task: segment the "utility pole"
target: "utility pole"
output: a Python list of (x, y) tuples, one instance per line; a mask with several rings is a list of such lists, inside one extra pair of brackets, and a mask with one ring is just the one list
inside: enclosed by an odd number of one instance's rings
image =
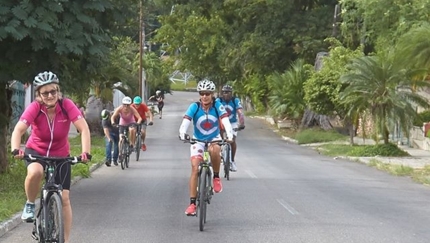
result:
[(144, 51), (143, 53), (144, 34), (143, 27), (144, 29), (143, 18), (143, 11), (142, 0), (140, 0), (140, 12), (139, 31), (139, 96), (142, 97), (143, 93), (143, 59)]

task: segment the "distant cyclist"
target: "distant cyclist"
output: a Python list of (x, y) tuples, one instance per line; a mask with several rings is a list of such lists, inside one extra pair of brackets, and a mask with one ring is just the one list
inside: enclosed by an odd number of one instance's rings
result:
[(120, 136), (120, 142), (121, 142), (123, 138), (124, 126), (129, 126), (129, 130), (130, 146), (133, 147), (135, 143), (136, 134), (136, 130), (135, 126), (136, 122), (135, 117), (138, 117), (137, 124), (139, 124), (143, 121), (136, 109), (131, 106), (132, 101), (130, 97), (127, 96), (122, 99), (122, 105), (116, 108), (113, 115), (111, 117), (111, 123), (116, 125), (115, 121), (116, 117), (120, 116), (119, 124), (120, 126), (119, 130)]
[[(225, 128), (228, 140), (232, 140), (233, 136), (231, 126), (225, 109), (220, 102), (215, 101), (213, 96), (215, 89), (215, 84), (211, 81), (207, 80), (203, 80), (198, 83), (197, 87), (200, 97), (200, 102), (194, 102), (188, 107), (179, 130), (179, 135), (181, 140), (185, 140), (187, 130), (192, 120), (194, 127), (193, 137), (202, 140), (217, 140), (221, 139), (220, 134), (220, 120)], [(199, 164), (203, 159), (204, 143), (197, 143), (190, 146), (191, 162), (192, 169), (189, 184), (190, 205), (186, 208), (185, 215), (192, 216), (196, 214), (196, 206), (197, 184), (198, 170)], [(213, 190), (217, 193), (222, 192), (222, 184), (219, 177), (220, 163), (220, 146), (217, 144), (210, 144), (209, 151), (214, 172), (213, 185)]]
[[(145, 139), (146, 137), (146, 126), (149, 125), (153, 125), (153, 116), (146, 104), (142, 103), (142, 99), (140, 96), (136, 96), (133, 100), (133, 104), (131, 106), (137, 110), (142, 119), (141, 126), (141, 135), (142, 143), (141, 147), (142, 151), (146, 151)], [(147, 117), (149, 117), (149, 123), (147, 123)], [(135, 117), (135, 118), (137, 122), (137, 117)], [(140, 148), (135, 148), (138, 149)]]
[(155, 100), (157, 101), (157, 105), (159, 113), (159, 118), (162, 119), (162, 110), (164, 106), (164, 96), (160, 90), (157, 90), (155, 96), (152, 96), (148, 99), (151, 100)]
[[(224, 85), (222, 88), (222, 96), (216, 99), (223, 104), (229, 116), (229, 120), (231, 124), (233, 129), (237, 128), (241, 129), (245, 129), (245, 122), (244, 118), (243, 109), (239, 98), (232, 96), (233, 88), (229, 85)], [(237, 131), (233, 131), (234, 136), (233, 141), (231, 145), (232, 150), (231, 151), (231, 159), (230, 170), (234, 172), (237, 171), (237, 166), (235, 162), (235, 158), (237, 146), (236, 141), (237, 135)]]
[[(68, 136), (71, 122), (81, 134), (82, 161), (87, 162), (91, 147), (91, 135), (86, 121), (77, 107), (70, 99), (63, 98), (60, 89), (58, 76), (50, 71), (46, 71), (35, 76), (33, 83), (35, 91), (35, 100), (27, 106), (15, 127), (11, 136), (11, 145), (12, 153), (18, 158), (23, 158), (24, 154), (58, 157), (65, 157), (70, 156), (70, 147)], [(27, 167), (27, 173), (24, 185), (27, 200), (21, 218), (24, 222), (32, 222), (36, 219), (35, 208), (35, 201), (40, 191), (41, 183), (43, 179), (45, 165), (37, 161), (26, 161)], [(71, 172), (71, 164), (63, 164), (60, 168), (55, 176), (55, 182), (62, 185), (62, 200), (64, 220), (64, 233), (65, 243), (69, 242), (70, 235), (72, 224), (72, 210), (70, 200)], [(25, 146), (25, 151), (20, 150), (21, 139), (27, 130), (30, 125), (32, 130)]]

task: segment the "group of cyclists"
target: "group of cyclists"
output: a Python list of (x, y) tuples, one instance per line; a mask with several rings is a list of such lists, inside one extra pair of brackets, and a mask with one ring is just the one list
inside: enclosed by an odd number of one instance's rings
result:
[[(215, 99), (216, 86), (212, 81), (205, 79), (198, 83), (197, 88), (200, 97), (199, 102), (195, 102), (190, 105), (186, 111), (179, 129), (179, 138), (184, 141), (187, 136), (186, 132), (192, 120), (194, 126), (193, 133), (193, 137), (200, 140), (209, 141), (221, 139), (222, 129), (226, 135), (225, 139), (232, 144), (232, 158), (230, 170), (234, 172), (237, 170), (236, 162), (234, 161), (237, 147), (236, 143), (237, 131), (233, 128), (245, 129), (245, 124), (243, 110), (240, 100), (232, 96), (233, 88), (229, 85), (222, 86), (222, 96)], [(190, 203), (184, 212), (188, 216), (192, 216), (196, 215), (196, 205), (197, 187), (199, 164), (203, 159), (204, 144), (199, 142), (190, 146), (191, 173), (189, 181), (189, 189)], [(220, 146), (216, 143), (210, 143), (209, 152), (213, 170), (213, 191), (217, 193), (221, 192), (223, 188), (219, 175), (221, 159), (220, 150)]]
[[(45, 71), (35, 76), (33, 83), (35, 94), (35, 99), (24, 111), (16, 125), (11, 136), (11, 150), (15, 158), (23, 159), (25, 154), (58, 157), (65, 157), (70, 156), (70, 148), (68, 137), (71, 123), (75, 126), (81, 136), (81, 160), (86, 163), (90, 157), (91, 145), (91, 137), (88, 125), (82, 114), (73, 101), (62, 96), (57, 75), (49, 71)], [(209, 80), (202, 80), (196, 85), (201, 100), (191, 104), (184, 115), (179, 131), (180, 139), (184, 139), (189, 125), (193, 120), (194, 128), (193, 136), (198, 139), (205, 140), (220, 139), (221, 127), (225, 132), (226, 138), (232, 145), (232, 157), (231, 170), (236, 172), (237, 168), (234, 159), (237, 147), (235, 141), (237, 135), (233, 128), (244, 128), (244, 117), (240, 100), (232, 96), (232, 87), (226, 84), (222, 89), (222, 97), (215, 99), (215, 84)], [(132, 100), (129, 96), (122, 98), (122, 104), (113, 111), (103, 110), (101, 113), (103, 129), (106, 137), (106, 165), (111, 167), (111, 161), (117, 166), (120, 155), (118, 147), (123, 129), (129, 129), (130, 141), (133, 147), (136, 137), (136, 127), (141, 128), (142, 147), (137, 149), (146, 150), (145, 140), (146, 134), (146, 125), (153, 125), (153, 114), (143, 102), (141, 96), (137, 96)], [(45, 165), (39, 162), (27, 161), (27, 173), (24, 186), (27, 199), (22, 214), (21, 219), (26, 222), (32, 222), (36, 219), (35, 210), (35, 201), (39, 191), (44, 174)], [(65, 164), (55, 176), (55, 182), (62, 185), (62, 198), (64, 221), (64, 233), (65, 243), (69, 242), (72, 219), (72, 209), (69, 196), (71, 181), (71, 171), (70, 164)], [(196, 194), (198, 165), (202, 158), (203, 146), (200, 142), (190, 147), (192, 171), (189, 182), (190, 204), (185, 211), (186, 215), (196, 215)], [(220, 163), (220, 148), (218, 144), (212, 144), (209, 149), (214, 172), (213, 184), (215, 193), (222, 192), (222, 184), (219, 177)], [(158, 90), (155, 97), (158, 102), (159, 114), (162, 119), (163, 97)], [(24, 149), (21, 148), (21, 139), (31, 125), (32, 130)]]
[[(112, 161), (117, 167), (118, 161), (121, 155), (118, 149), (118, 145), (123, 138), (122, 136), (124, 129), (128, 129), (128, 132), (130, 140), (130, 146), (132, 150), (140, 149), (145, 152), (147, 148), (145, 142), (147, 125), (153, 125), (153, 115), (146, 104), (142, 102), (142, 98), (139, 96), (135, 96), (133, 100), (127, 96), (122, 99), (122, 104), (113, 111), (110, 111), (105, 109), (101, 112), (102, 124), (106, 140), (106, 158), (105, 162), (106, 166), (111, 166)], [(157, 90), (155, 98), (162, 104), (158, 106), (161, 120), (161, 114), (164, 103), (163, 98), (161, 95), (161, 91)], [(141, 148), (133, 148), (136, 140), (137, 129), (140, 129), (141, 140), (142, 142)]]

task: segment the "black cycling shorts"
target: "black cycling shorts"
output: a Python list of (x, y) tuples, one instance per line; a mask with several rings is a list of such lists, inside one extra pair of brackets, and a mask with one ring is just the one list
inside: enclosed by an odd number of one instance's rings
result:
[[(60, 184), (62, 185), (63, 189), (68, 190), (70, 190), (71, 182), (71, 164), (69, 163), (62, 163), (57, 167), (55, 177), (55, 183)], [(37, 152), (32, 149), (29, 148), (25, 148), (25, 154), (39, 155), (40, 156)], [(43, 162), (41, 163), (37, 161), (27, 161), (26, 159), (26, 164), (27, 166), (32, 163), (40, 163), (43, 167), (45, 171), (46, 166)]]

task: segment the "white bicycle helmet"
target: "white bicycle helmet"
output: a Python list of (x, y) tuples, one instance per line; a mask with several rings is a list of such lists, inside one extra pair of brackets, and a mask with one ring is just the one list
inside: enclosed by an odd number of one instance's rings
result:
[(58, 80), (57, 75), (50, 71), (46, 71), (42, 73), (40, 73), (36, 76), (35, 77), (33, 83), (35, 89), (37, 90), (42, 86), (53, 83), (59, 83), (59, 78)]
[(209, 91), (214, 92), (216, 88), (214, 83), (212, 81), (205, 79), (199, 82), (197, 86), (197, 90), (198, 92), (203, 91)]
[(132, 103), (132, 99), (129, 97), (127, 96), (122, 99), (122, 104), (125, 105), (130, 105)]
[(158, 90), (156, 92), (157, 95), (161, 94), (161, 92), (162, 91)]

